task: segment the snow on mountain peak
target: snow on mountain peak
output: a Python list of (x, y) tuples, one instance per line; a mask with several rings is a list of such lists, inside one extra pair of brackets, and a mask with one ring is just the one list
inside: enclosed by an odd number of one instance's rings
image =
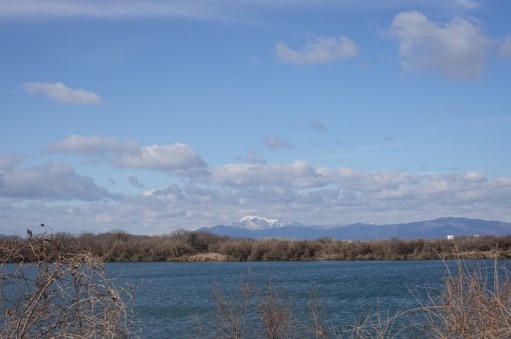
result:
[(240, 226), (248, 229), (255, 230), (265, 229), (285, 226), (289, 223), (279, 221), (278, 219), (249, 215), (241, 218), (238, 224)]

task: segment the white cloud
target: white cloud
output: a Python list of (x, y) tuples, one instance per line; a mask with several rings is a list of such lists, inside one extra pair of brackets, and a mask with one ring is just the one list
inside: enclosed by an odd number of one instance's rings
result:
[[(441, 216), (459, 216), (509, 221), (509, 198), (511, 194), (511, 177), (487, 178), (484, 172), (473, 171), (442, 174), (414, 174), (402, 171), (365, 172), (345, 167), (337, 168), (315, 167), (304, 160), (289, 163), (275, 164), (228, 164), (211, 170), (212, 175), (202, 177), (200, 182), (186, 182), (165, 187), (148, 187), (142, 194), (118, 196), (109, 199), (112, 195), (102, 188), (97, 187), (90, 178), (79, 175), (69, 166), (58, 164), (19, 170), (15, 168), (0, 177), (0, 206), (3, 222), (11, 227), (24, 227), (42, 222), (55, 226), (55, 230), (69, 231), (69, 225), (73, 225), (74, 233), (84, 230), (99, 232), (120, 228), (135, 234), (163, 234), (178, 228), (194, 228), (224, 223), (229, 224), (246, 215), (261, 215), (313, 224), (368, 222), (380, 223), (404, 222), (429, 219)], [(141, 184), (136, 178), (131, 178), (132, 184)]]
[(325, 180), (321, 173), (322, 169), (315, 169), (306, 161), (296, 161), (289, 164), (230, 164), (212, 169), (212, 179), (214, 183), (237, 186), (256, 186), (277, 185), (285, 187), (316, 187), (325, 185)]
[(86, 137), (86, 136), (73, 135), (65, 139), (46, 146), (45, 152), (69, 152), (76, 153), (88, 156), (97, 156), (111, 164), (118, 167), (122, 167), (144, 169), (152, 169), (164, 171), (179, 175), (187, 176), (207, 173), (207, 164), (192, 147), (184, 144), (177, 143), (165, 145), (159, 145), (141, 146), (134, 141), (120, 141), (114, 138), (97, 136)]
[(339, 180), (343, 182), (343, 188), (364, 192), (376, 192), (384, 190), (392, 190), (404, 185), (417, 184), (419, 180), (417, 176), (405, 172), (397, 171), (371, 172), (368, 173), (358, 172), (350, 168), (343, 167), (336, 170), (331, 177), (335, 180)]
[(457, 17), (448, 23), (443, 25), (434, 23), (421, 13), (416, 11), (399, 13), (393, 20), (389, 31), (390, 35), (399, 40), (399, 52), (403, 69), (419, 71), (428, 70), (435, 70), (450, 78), (467, 80), (477, 78), (483, 71), (486, 55), (491, 42), (481, 31), (477, 24), (471, 21)]
[(267, 147), (268, 148), (273, 150), (278, 149), (290, 149), (294, 147), (287, 141), (278, 137), (269, 135), (264, 137), (264, 142)]
[(153, 145), (141, 147), (139, 151), (135, 153), (129, 153), (123, 154), (114, 160), (114, 164), (121, 167), (155, 169), (165, 171), (188, 170), (198, 170), (202, 171), (206, 170), (207, 165), (201, 157), (188, 145), (177, 143), (167, 145)]
[(37, 167), (26, 169), (13, 169), (5, 173), (0, 176), (0, 197), (31, 199), (56, 200), (96, 200), (100, 199), (113, 198), (114, 196), (105, 189), (98, 187), (90, 177), (80, 175), (76, 173), (72, 167), (58, 163), (54, 163), (41, 167)]
[(511, 36), (507, 36), (503, 41), (501, 44), (500, 51), (501, 56), (506, 57), (511, 57)]
[(293, 49), (283, 42), (278, 42), (275, 46), (275, 51), (278, 57), (282, 62), (296, 64), (296, 65), (319, 64), (331, 63), (340, 60), (357, 57), (359, 50), (358, 46), (351, 40), (345, 37), (336, 38), (332, 37), (327, 38), (321, 37), (309, 37), (306, 44), (299, 49)]
[(469, 182), (483, 182), (487, 180), (486, 174), (482, 172), (470, 171), (468, 172), (466, 172), (461, 175), (463, 180)]
[(326, 218), (332, 221), (341, 217), (350, 222), (367, 221), (382, 223), (407, 221), (449, 215), (466, 215), (476, 217), (505, 218), (506, 198), (511, 192), (511, 180), (496, 179), (492, 181), (487, 179), (483, 172), (465, 172), (457, 174), (413, 174), (401, 171), (361, 172), (348, 168), (315, 168), (305, 161), (297, 161), (290, 164), (257, 165), (251, 164), (233, 164), (213, 169), (213, 181), (220, 187), (230, 187), (234, 196), (238, 197), (239, 207), (252, 206), (259, 214), (264, 213), (268, 207), (274, 215), (281, 216), (287, 212), (294, 220), (316, 223), (322, 223), (318, 219)]
[(23, 85), (26, 91), (31, 94), (39, 93), (40, 92), (58, 102), (77, 104), (101, 104), (102, 100), (100, 96), (92, 92), (81, 89), (72, 89), (59, 82), (55, 83), (37, 82), (28, 82)]
[(506, 203), (511, 193), (511, 178), (500, 178), (490, 181), (482, 172), (466, 172), (455, 174), (412, 174), (400, 171), (378, 172), (362, 172), (347, 168), (315, 168), (303, 160), (287, 164), (229, 164), (213, 169), (212, 184), (175, 186), (148, 193), (145, 208), (165, 210), (164, 205), (183, 212), (185, 216), (171, 219), (176, 223), (188, 223), (189, 227), (233, 222), (243, 215), (252, 214), (288, 219), (314, 224), (344, 222), (349, 223), (361, 221), (379, 223), (405, 222), (444, 216), (457, 216), (509, 220)]

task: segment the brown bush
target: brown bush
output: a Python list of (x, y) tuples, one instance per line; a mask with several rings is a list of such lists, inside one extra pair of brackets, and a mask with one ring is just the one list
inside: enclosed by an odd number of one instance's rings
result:
[[(249, 338), (266, 338), (271, 339), (309, 337), (308, 333), (314, 333), (317, 327), (298, 323), (296, 320), (290, 296), (281, 289), (275, 288), (270, 277), (265, 285), (259, 286), (249, 277), (241, 280), (238, 290), (231, 290), (227, 293), (216, 285), (213, 291), (217, 309), (214, 318), (208, 325), (206, 329), (201, 325), (202, 332), (198, 336), (206, 338), (230, 338), (234, 339)], [(316, 316), (314, 324), (321, 330), (319, 319)], [(313, 311), (318, 312), (319, 306), (315, 304)]]
[(127, 291), (117, 288), (106, 278), (102, 259), (88, 252), (77, 250), (69, 241), (60, 236), (33, 236), (30, 231), (30, 237), (27, 241), (20, 240), (1, 243), (0, 273), (1, 307), (0, 322), (0, 338), (126, 338), (135, 336), (131, 315), (126, 305)]
[(422, 310), (428, 314), (426, 326), (427, 333), (435, 338), (511, 338), (511, 280), (510, 273), (506, 267), (500, 266), (496, 260), (494, 266), (490, 271), (485, 267), (468, 268), (463, 262), (459, 261), (454, 272), (450, 271), (444, 282), (444, 287), (440, 292), (438, 298), (432, 297), (428, 306)]

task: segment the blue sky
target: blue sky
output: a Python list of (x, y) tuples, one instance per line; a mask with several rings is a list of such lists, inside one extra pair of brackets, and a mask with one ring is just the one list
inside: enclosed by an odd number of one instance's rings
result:
[(511, 111), (511, 24), (506, 16), (511, 10), (511, 3), (504, 1), (448, 0), (385, 1), (323, 0), (276, 1), (194, 0), (180, 1), (104, 0), (4, 0), (0, 2), (0, 207), (0, 233), (23, 234), (25, 228), (44, 223), (57, 232), (103, 232), (117, 229), (140, 234), (163, 234), (179, 228), (187, 229), (235, 222), (248, 214), (312, 224), (393, 223), (452, 216), (511, 221)]

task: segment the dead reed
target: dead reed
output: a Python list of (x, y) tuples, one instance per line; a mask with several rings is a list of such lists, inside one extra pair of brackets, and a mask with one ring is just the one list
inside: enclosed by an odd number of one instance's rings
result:
[(126, 303), (130, 297), (127, 290), (118, 288), (106, 277), (102, 259), (85, 251), (77, 251), (57, 236), (50, 236), (44, 233), (38, 236), (28, 232), (29, 239), (0, 243), (0, 338), (128, 338), (136, 336), (130, 311)]

